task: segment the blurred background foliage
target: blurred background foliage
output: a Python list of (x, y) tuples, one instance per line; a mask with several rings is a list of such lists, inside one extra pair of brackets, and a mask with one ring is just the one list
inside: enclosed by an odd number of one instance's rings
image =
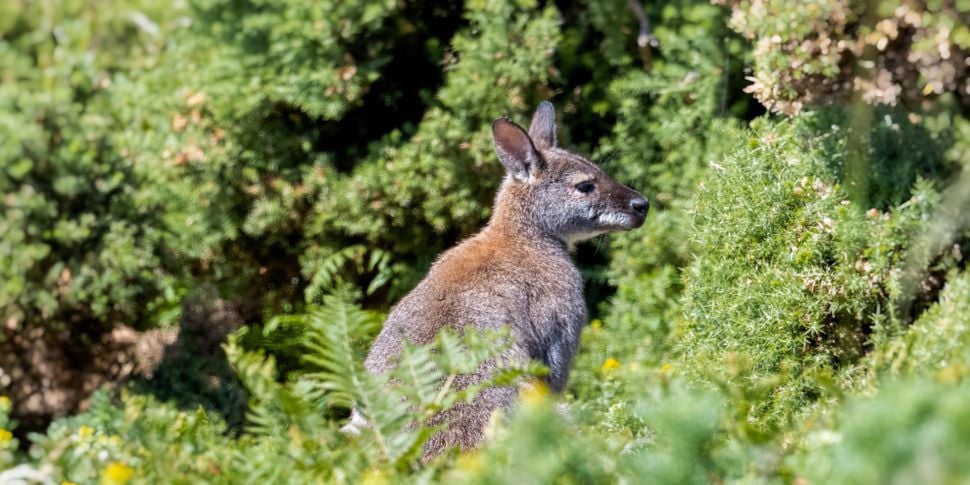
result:
[[(970, 2), (963, 0), (798, 2), (677, 0), (672, 2), (483, 0), (449, 3), (396, 0), (182, 0), (166, 3), (131, 0), (11, 0), (0, 5), (0, 396), (0, 478), (77, 483), (454, 481), (493, 483), (735, 482), (955, 483), (968, 480), (970, 297), (965, 255), (970, 251), (970, 64)], [(437, 254), (482, 227), (503, 172), (492, 154), (489, 122), (504, 114), (523, 122), (544, 98), (557, 104), (562, 141), (649, 197), (654, 208), (644, 229), (593, 240), (577, 249), (592, 314), (568, 391), (557, 398), (537, 386), (526, 387), (519, 411), (490, 429), (490, 442), (480, 451), (420, 462), (420, 449), (434, 429), (407, 425), (414, 412), (430, 415), (468, 396), (434, 390), (435, 383), (500, 349), (501, 336), (446, 337), (407, 356), (411, 380), (397, 388), (361, 372), (360, 360), (389, 306), (417, 283)], [(357, 438), (338, 433), (352, 402), (363, 403), (375, 427)], [(542, 373), (532, 368), (509, 373), (503, 380)]]

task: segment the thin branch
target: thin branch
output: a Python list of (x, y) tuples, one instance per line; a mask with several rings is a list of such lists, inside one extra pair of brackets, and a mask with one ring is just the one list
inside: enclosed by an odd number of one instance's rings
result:
[(653, 36), (650, 25), (649, 19), (642, 6), (638, 0), (628, 0), (628, 5), (639, 22), (639, 34), (637, 38), (637, 44), (641, 49), (650, 47), (655, 48), (659, 48), (659, 41)]

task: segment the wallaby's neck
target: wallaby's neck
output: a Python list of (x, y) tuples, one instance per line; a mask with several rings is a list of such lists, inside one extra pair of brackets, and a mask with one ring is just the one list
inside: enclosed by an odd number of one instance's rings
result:
[(530, 202), (513, 188), (506, 183), (502, 186), (496, 199), (491, 218), (483, 233), (487, 237), (502, 241), (506, 244), (520, 245), (547, 251), (552, 255), (561, 255), (569, 259), (568, 244), (559, 236), (548, 231), (542, 221), (536, 220), (535, 215), (529, 209)]

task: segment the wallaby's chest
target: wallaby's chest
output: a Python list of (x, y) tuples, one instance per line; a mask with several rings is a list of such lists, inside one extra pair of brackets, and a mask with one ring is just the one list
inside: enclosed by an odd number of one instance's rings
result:
[(582, 324), (582, 320), (586, 315), (583, 293), (582, 281), (578, 272), (570, 263), (552, 271), (539, 270), (532, 273), (532, 278), (524, 280), (526, 300), (525, 311), (531, 321), (546, 333), (555, 333), (568, 324)]
[(581, 328), (587, 322), (581, 275), (565, 250), (557, 247), (505, 246), (471, 241), (443, 256), (426, 280), (391, 317), (392, 322), (408, 327), (405, 331), (415, 341), (429, 341), (441, 326), (458, 324), (482, 327), (512, 326), (517, 346), (530, 358), (541, 362), (551, 369), (547, 380), (553, 389), (560, 391), (565, 384)]
[(517, 336), (530, 357), (543, 363), (551, 369), (547, 381), (554, 390), (559, 391), (565, 386), (569, 368), (577, 346), (580, 332), (587, 319), (581, 276), (573, 264), (568, 259), (565, 263), (551, 262), (546, 268), (534, 272), (526, 285), (525, 292), (527, 296), (523, 313), (526, 317), (516, 329)]

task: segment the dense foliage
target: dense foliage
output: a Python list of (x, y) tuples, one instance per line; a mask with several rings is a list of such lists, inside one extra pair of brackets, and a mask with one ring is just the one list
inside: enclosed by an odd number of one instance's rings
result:
[[(742, 482), (954, 483), (968, 480), (970, 328), (970, 194), (966, 2), (822, 2), (798, 9), (786, 2), (680, 0), (631, 8), (632, 2), (474, 0), (452, 5), (394, 0), (187, 1), (166, 5), (138, 0), (15, 0), (0, 5), (0, 162), (0, 481), (100, 483), (374, 483), (447, 481), (493, 483)], [(413, 286), (439, 252), (483, 225), (502, 172), (492, 152), (488, 124), (499, 115), (524, 116), (543, 98), (557, 103), (563, 144), (588, 154), (617, 178), (649, 195), (653, 209), (643, 229), (595, 240), (577, 249), (592, 314), (567, 392), (553, 396), (541, 384), (542, 368), (509, 369), (494, 382), (522, 387), (521, 406), (493, 420), (483, 449), (421, 461), (421, 446), (436, 432), (426, 419), (477, 392), (446, 384), (503, 350), (508, 335), (444, 334), (431, 346), (408, 348), (394, 376), (372, 376), (362, 371), (362, 356), (390, 304)], [(111, 385), (87, 399), (85, 380), (55, 376), (112, 371)], [(137, 367), (103, 355), (130, 334), (154, 338), (131, 340)], [(373, 424), (356, 435), (340, 432), (353, 405)], [(78, 380), (77, 398), (59, 407), (49, 403)]]
[[(4, 258), (0, 267), (2, 316), (8, 327), (76, 325), (78, 329), (114, 320), (139, 325), (179, 287), (173, 277), (184, 272), (181, 262), (169, 264), (166, 248), (175, 244), (169, 239), (192, 236), (166, 227), (166, 219), (179, 217), (180, 207), (171, 196), (166, 177), (140, 145), (141, 139), (159, 127), (146, 114), (152, 106), (134, 102), (141, 88), (131, 84), (150, 64), (161, 43), (131, 20), (129, 12), (113, 11), (93, 16), (93, 6), (69, 1), (58, 8), (31, 2), (13, 2), (3, 6), (3, 41), (0, 47), (4, 76), (0, 89), (0, 140), (0, 189), (4, 194), (4, 216), (0, 239)], [(141, 17), (157, 13), (148, 9)]]
[(970, 71), (965, 61), (970, 45), (970, 6), (964, 1), (882, 1), (826, 0), (806, 4), (804, 8), (792, 8), (788, 2), (767, 0), (715, 0), (732, 7), (731, 26), (754, 43), (754, 67), (751, 85), (746, 89), (772, 110), (792, 114), (807, 106), (844, 101), (853, 96), (869, 104), (904, 105), (916, 106), (936, 99), (946, 93), (952, 93), (966, 101), (970, 93)]

